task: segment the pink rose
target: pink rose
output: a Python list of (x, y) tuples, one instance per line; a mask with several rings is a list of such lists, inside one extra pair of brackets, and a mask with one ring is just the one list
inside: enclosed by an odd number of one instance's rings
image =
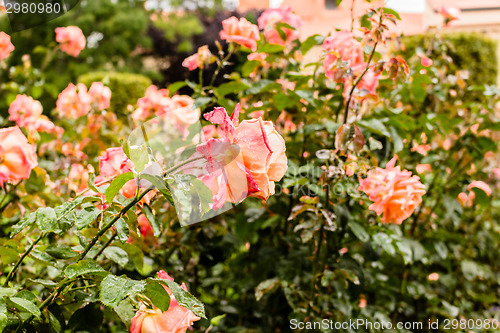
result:
[(255, 51), (257, 47), (256, 41), (260, 40), (259, 30), (257, 26), (248, 21), (246, 18), (241, 18), (239, 21), (236, 17), (232, 16), (222, 22), (224, 30), (220, 31), (220, 36), (222, 40), (226, 40), (229, 42), (233, 42), (251, 49), (253, 51)]
[(171, 109), (171, 101), (169, 97), (169, 93), (168, 89), (158, 89), (156, 86), (152, 85), (145, 91), (145, 96), (141, 98), (137, 101), (138, 109), (132, 114), (132, 118), (136, 121), (142, 121), (152, 115), (159, 115), (163, 114), (167, 112)]
[[(258, 19), (258, 25), (264, 32), (265, 39), (271, 44), (285, 45), (294, 40), (298, 39), (299, 35), (297, 29), (302, 26), (302, 21), (300, 17), (292, 13), (291, 7), (287, 6), (288, 7), (272, 8), (266, 9)], [(279, 23), (285, 23), (296, 29), (288, 29), (284, 27), (280, 28), (285, 34), (285, 40), (279, 35), (276, 25)]]
[(0, 60), (1, 60), (9, 56), (11, 52), (15, 49), (12, 43), (11, 42), (11, 38), (9, 35), (2, 31), (1, 33), (0, 31)]
[(86, 40), (84, 35), (81, 29), (75, 26), (69, 26), (67, 27), (60, 27), (55, 29), (56, 37), (56, 41), (61, 44), (61, 50), (69, 55), (77, 58), (81, 51), (85, 48), (86, 44)]
[(76, 86), (74, 84), (70, 83), (67, 88), (60, 93), (58, 99), (56, 103), (56, 108), (61, 118), (64, 117), (72, 119), (76, 119), (83, 116), (87, 115), (91, 111), (91, 107), (92, 97), (87, 93), (87, 89), (84, 84), (80, 83)]
[(215, 60), (215, 58), (210, 51), (207, 45), (204, 45), (199, 48), (197, 52), (183, 61), (182, 66), (186, 67), (191, 71), (197, 68), (203, 69), (207, 65), (212, 64)]
[(61, 136), (64, 130), (60, 127), (55, 126), (46, 116), (42, 115), (43, 109), (41, 103), (26, 95), (17, 95), (16, 99), (11, 104), (9, 108), (9, 120), (14, 121), (19, 127), (24, 127), (31, 131), (52, 133)]
[(103, 155), (98, 157), (99, 163), (99, 167), (100, 175), (106, 177), (114, 177), (120, 174), (132, 171), (134, 169), (134, 165), (132, 161), (126, 156), (121, 147), (115, 147), (111, 148), (108, 148)]
[(196, 53), (188, 57), (182, 62), (182, 66), (186, 67), (190, 71), (192, 71), (198, 68), (199, 66), (198, 57), (198, 53)]
[[(196, 321), (201, 319), (193, 313), (193, 312), (179, 305), (169, 288), (165, 287), (171, 298), (170, 306), (167, 311), (163, 312), (157, 308), (151, 309), (146, 309), (144, 305), (141, 308), (132, 319), (130, 331), (132, 333), (186, 333), (187, 329)], [(157, 273), (159, 278), (171, 281), (174, 280), (163, 270)], [(184, 283), (180, 286), (187, 291), (186, 285)]]
[(172, 104), (171, 105), (172, 109), (172, 113), (175, 119), (176, 124), (184, 128), (186, 128), (193, 124), (197, 123), (199, 121), (201, 113), (200, 109), (194, 107), (194, 100), (190, 96), (184, 95), (174, 95), (171, 99)]
[(274, 193), (275, 186), (274, 182), (281, 180), (287, 169), (287, 158), (285, 154), (285, 143), (282, 137), (275, 129), (272, 121), (263, 121), (260, 117), (256, 119), (245, 120), (238, 124), (239, 104), (230, 118), (225, 109), (219, 107), (204, 115), (206, 119), (215, 124), (220, 125), (223, 137), (216, 139), (211, 139), (197, 147), (197, 153), (207, 158), (206, 174), (201, 176), (201, 180), (213, 191), (213, 201), (211, 208), (216, 209), (221, 208), (226, 201), (237, 203), (241, 202), (245, 197), (250, 196), (266, 200)]
[(18, 127), (12, 127), (0, 129), (0, 186), (3, 187), (4, 182), (15, 183), (23, 179), (29, 178), (31, 170), (37, 166), (37, 158), (34, 145), (29, 144), (27, 139)]
[(342, 82), (343, 78), (344, 70), (338, 66), (338, 61), (340, 60), (347, 63), (347, 66), (359, 74), (364, 70), (365, 66), (363, 49), (360, 42), (357, 41), (352, 33), (344, 30), (345, 31), (339, 31), (333, 32), (331, 36), (325, 39), (322, 47), (327, 52), (324, 59), (325, 75), (329, 78), (337, 82)]
[(31, 97), (24, 95), (17, 95), (15, 100), (10, 104), (9, 111), (9, 120), (16, 122), (17, 126), (26, 127), (31, 123), (37, 118), (41, 116), (43, 111), (43, 107), (39, 101), (35, 100)]
[(111, 92), (110, 88), (106, 87), (102, 82), (93, 82), (88, 92), (92, 100), (92, 104), (95, 104), (98, 110), (104, 110), (109, 108), (110, 106)]
[(400, 224), (412, 214), (414, 210), (422, 201), (422, 197), (425, 193), (425, 187), (419, 180), (419, 176), (412, 176), (412, 172), (405, 170), (400, 170), (399, 166), (395, 167), (397, 157), (396, 156), (388, 162), (385, 169), (378, 167), (374, 170), (369, 170), (367, 179), (359, 179), (360, 185), (359, 190), (368, 194), (370, 200), (375, 202), (368, 208), (375, 211), (379, 216), (383, 214), (381, 221), (384, 223), (393, 223)]

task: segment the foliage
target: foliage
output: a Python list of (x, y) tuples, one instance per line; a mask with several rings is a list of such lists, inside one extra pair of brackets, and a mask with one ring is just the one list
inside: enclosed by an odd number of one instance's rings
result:
[(497, 43), (486, 36), (475, 33), (448, 33), (443, 36), (444, 43), (432, 38), (432, 35), (420, 35), (406, 36), (401, 39), (406, 48), (402, 53), (404, 58), (408, 59), (415, 54), (417, 49), (425, 49), (430, 50), (430, 57), (433, 58), (441, 54), (445, 54), (449, 56), (450, 60), (447, 65), (450, 66), (450, 71), (463, 70), (467, 70), (470, 76), (467, 82), (470, 85), (496, 84), (498, 72), (498, 62), (496, 57), (494, 56), (497, 52)]

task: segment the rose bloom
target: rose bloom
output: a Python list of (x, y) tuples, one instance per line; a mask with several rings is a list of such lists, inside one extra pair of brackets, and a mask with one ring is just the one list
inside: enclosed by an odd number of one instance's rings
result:
[(239, 21), (236, 17), (232, 16), (222, 22), (224, 30), (220, 31), (220, 36), (222, 40), (226, 40), (229, 42), (233, 42), (246, 47), (254, 51), (257, 49), (256, 41), (260, 40), (259, 30), (257, 26), (248, 21), (246, 18), (241, 18)]
[(381, 221), (384, 223), (393, 223), (400, 224), (412, 214), (414, 210), (422, 201), (422, 197), (425, 193), (425, 187), (419, 180), (419, 176), (412, 176), (412, 172), (405, 170), (400, 170), (399, 166), (395, 167), (397, 157), (396, 156), (388, 162), (385, 169), (378, 167), (374, 170), (370, 170), (366, 179), (359, 179), (360, 185), (359, 190), (365, 192), (374, 203), (368, 208), (375, 211), (379, 216), (383, 214)]
[(9, 56), (11, 52), (15, 49), (12, 43), (11, 42), (11, 38), (9, 35), (2, 31), (1, 33), (0, 31), (0, 60), (1, 60)]
[(61, 118), (64, 117), (72, 119), (76, 119), (86, 115), (90, 112), (91, 108), (92, 97), (87, 93), (87, 89), (85, 85), (81, 83), (75, 86), (74, 84), (70, 83), (67, 88), (60, 93), (58, 99), (56, 103), (56, 108)]
[(10, 104), (9, 111), (9, 120), (16, 122), (17, 125), (23, 127), (28, 127), (26, 126), (34, 121), (34, 120), (42, 115), (43, 109), (42, 105), (39, 101), (35, 100), (31, 97), (24, 95), (17, 95), (15, 100)]
[(134, 165), (132, 161), (128, 159), (126, 155), (123, 151), (121, 147), (114, 147), (112, 148), (108, 148), (104, 154), (98, 157), (99, 165), (100, 175), (106, 177), (114, 177), (120, 174), (132, 171), (134, 169)]
[(205, 66), (210, 64), (214, 62), (215, 60), (214, 56), (213, 56), (208, 47), (208, 45), (204, 45), (199, 48), (198, 49), (197, 53), (194, 54), (183, 61), (182, 66), (186, 67), (187, 69), (191, 71), (197, 68), (199, 68), (203, 69)]
[(339, 76), (339, 70), (337, 67), (337, 62), (339, 59), (348, 63), (348, 66), (353, 69), (354, 72), (361, 72), (365, 66), (363, 49), (360, 42), (357, 41), (352, 33), (344, 30), (345, 31), (339, 31), (333, 32), (331, 36), (325, 39), (322, 48), (327, 52), (324, 60), (325, 74), (328, 78), (338, 82), (342, 82), (342, 76)]
[(197, 147), (197, 154), (206, 158), (208, 162), (205, 167), (206, 173), (199, 178), (213, 191), (213, 201), (211, 208), (216, 209), (221, 208), (226, 201), (238, 203), (248, 196), (256, 197), (265, 200), (275, 193), (275, 181), (280, 181), (287, 169), (287, 158), (285, 154), (285, 142), (279, 133), (275, 130), (274, 125), (271, 121), (263, 121), (260, 117), (256, 119), (245, 120), (238, 124), (239, 108), (239, 103), (230, 118), (224, 108), (219, 107), (204, 115), (205, 119), (215, 124), (220, 125), (223, 137), (216, 139), (211, 139)]
[(110, 106), (111, 92), (110, 88), (106, 87), (102, 82), (93, 82), (88, 92), (92, 100), (92, 104), (95, 104), (98, 110), (104, 110), (109, 108)]
[(171, 105), (172, 109), (172, 113), (175, 119), (176, 124), (184, 128), (186, 128), (195, 123), (199, 121), (201, 113), (200, 109), (194, 108), (194, 100), (190, 96), (184, 95), (174, 95), (171, 99), (172, 104)]
[(182, 66), (186, 67), (190, 71), (192, 71), (198, 68), (199, 67), (198, 54), (199, 53), (196, 53), (188, 57), (182, 62)]
[[(200, 320), (200, 317), (196, 316), (193, 312), (179, 305), (171, 291), (168, 287), (164, 286), (171, 298), (170, 306), (167, 311), (163, 312), (156, 308), (147, 310), (143, 304), (140, 309), (132, 319), (130, 331), (132, 333), (185, 333), (187, 330), (195, 321)], [(157, 273), (159, 278), (171, 281), (174, 280), (167, 273), (162, 270)], [(180, 286), (187, 291), (186, 285), (184, 283)]]
[(38, 165), (37, 158), (34, 145), (29, 144), (27, 139), (18, 127), (12, 127), (0, 129), (0, 186), (3, 187), (5, 182), (11, 183), (15, 183), (23, 179), (29, 178), (32, 169)]
[[(263, 30), (265, 38), (270, 44), (284, 45), (289, 43), (294, 40), (298, 39), (299, 35), (297, 29), (302, 26), (302, 21), (300, 17), (292, 13), (291, 7), (287, 6), (288, 7), (272, 8), (266, 9), (258, 19), (259, 28)], [(286, 38), (284, 41), (278, 32), (276, 25), (279, 23), (285, 23), (296, 29), (292, 29), (283, 27), (279, 28), (285, 33)]]
[(156, 86), (152, 85), (146, 89), (145, 96), (141, 98), (137, 101), (138, 109), (132, 114), (132, 118), (136, 121), (142, 121), (144, 120), (153, 114), (158, 115), (163, 114), (167, 112), (171, 109), (171, 100), (169, 97), (169, 93), (168, 89), (158, 89)]
[(42, 115), (43, 109), (41, 103), (26, 95), (17, 95), (16, 99), (10, 104), (9, 111), (9, 120), (14, 121), (18, 126), (26, 128), (31, 131), (53, 133), (60, 136), (63, 132), (63, 129), (54, 125), (46, 116)]
[(85, 48), (86, 44), (86, 40), (84, 35), (81, 29), (75, 26), (69, 26), (67, 27), (60, 27), (55, 29), (56, 37), (56, 41), (61, 44), (61, 50), (69, 55), (77, 58), (81, 51)]

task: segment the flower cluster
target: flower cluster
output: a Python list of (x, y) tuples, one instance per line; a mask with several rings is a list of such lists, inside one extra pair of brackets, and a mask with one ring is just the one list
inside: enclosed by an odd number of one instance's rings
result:
[(109, 108), (111, 96), (111, 90), (107, 87), (104, 86), (102, 82), (94, 82), (91, 86), (89, 91), (87, 91), (87, 87), (82, 83), (77, 84), (76, 86), (71, 82), (68, 87), (61, 92), (56, 103), (56, 108), (61, 118), (77, 119), (86, 115), (94, 108), (100, 111)]
[[(361, 43), (357, 41), (352, 33), (344, 30), (345, 31), (336, 31), (323, 42), (323, 49), (326, 53), (324, 60), (325, 75), (332, 80), (341, 83), (345, 83), (345, 87), (352, 86), (352, 81), (363, 73), (367, 65), (364, 59), (364, 51)], [(379, 75), (375, 73), (373, 69), (369, 68), (357, 86), (358, 90), (365, 90), (371, 94), (375, 94), (376, 87), (378, 86), (378, 81)], [(345, 77), (350, 77), (351, 79), (348, 83)]]
[(18, 126), (26, 128), (30, 131), (44, 132), (56, 134), (60, 136), (64, 130), (62, 128), (54, 125), (46, 116), (42, 115), (43, 109), (42, 105), (39, 101), (35, 100), (31, 97), (24, 95), (17, 95), (16, 99), (10, 104), (9, 111), (9, 120), (15, 122)]
[(159, 89), (153, 85), (146, 90), (145, 96), (139, 99), (137, 103), (138, 107), (132, 114), (132, 118), (136, 121), (144, 121), (154, 115), (155, 116), (167, 117), (172, 123), (176, 125), (179, 131), (183, 132), (191, 125), (199, 121), (200, 115), (200, 110), (194, 107), (194, 100), (190, 97), (186, 95), (175, 95), (170, 98), (168, 89)]
[(415, 209), (422, 201), (422, 197), (425, 193), (425, 187), (419, 180), (419, 176), (412, 176), (412, 172), (405, 170), (401, 170), (399, 166), (395, 167), (397, 157), (396, 156), (388, 162), (385, 169), (378, 167), (374, 170), (369, 171), (366, 179), (359, 179), (360, 186), (359, 190), (365, 192), (374, 203), (368, 208), (375, 211), (379, 216), (383, 214), (381, 221), (384, 223), (393, 223), (400, 224), (412, 214)]

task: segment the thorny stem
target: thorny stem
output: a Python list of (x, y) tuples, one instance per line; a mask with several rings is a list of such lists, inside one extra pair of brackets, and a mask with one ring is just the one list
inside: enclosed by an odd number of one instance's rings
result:
[(343, 123), (346, 124), (347, 122), (349, 111), (350, 105), (354, 91), (357, 86), (360, 82), (363, 77), (369, 69), (370, 68), (370, 64), (373, 58), (376, 51), (376, 48), (378, 44), (379, 40), (379, 38), (377, 38), (377, 40), (374, 45), (371, 53), (368, 59), (366, 67), (362, 73), (358, 78), (352, 87), (349, 94), (349, 97), (346, 104), (345, 110), (345, 114)]
[(44, 237), (46, 233), (41, 233), (38, 238), (34, 241), (33, 242), (27, 250), (18, 260), (15, 264), (14, 266), (8, 274), (6, 280), (3, 284), (4, 287), (13, 279), (15, 271), (17, 270), (20, 265), (33, 249), (37, 243), (41, 241)]

